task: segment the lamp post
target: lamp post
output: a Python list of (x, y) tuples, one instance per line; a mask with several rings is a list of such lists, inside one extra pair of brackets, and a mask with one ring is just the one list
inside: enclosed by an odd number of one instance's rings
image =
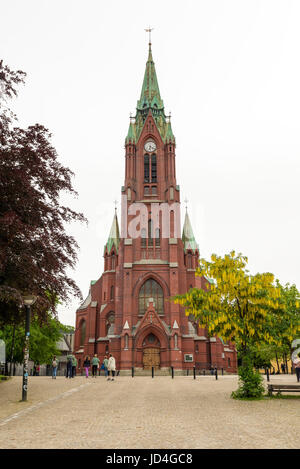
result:
[(25, 303), (26, 312), (25, 335), (24, 358), (23, 374), (22, 395), (22, 401), (27, 401), (28, 376), (28, 371), (29, 351), (29, 347), (30, 325), (30, 316), (31, 310), (30, 308), (34, 303), (36, 301), (36, 297), (32, 295), (28, 295), (23, 297), (24, 305)]

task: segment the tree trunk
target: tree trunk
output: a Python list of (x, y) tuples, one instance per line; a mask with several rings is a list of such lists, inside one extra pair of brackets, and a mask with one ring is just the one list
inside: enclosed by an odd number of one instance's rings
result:
[(278, 358), (277, 352), (275, 352), (276, 362), (277, 364), (278, 372), (280, 375), (280, 368)]

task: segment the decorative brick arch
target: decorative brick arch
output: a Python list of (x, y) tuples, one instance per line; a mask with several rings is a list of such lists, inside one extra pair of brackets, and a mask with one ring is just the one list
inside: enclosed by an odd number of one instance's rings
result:
[(169, 347), (169, 343), (168, 338), (164, 330), (163, 330), (159, 327), (153, 324), (146, 326), (139, 330), (135, 338), (135, 344), (136, 348), (143, 348), (143, 342), (146, 337), (151, 333), (157, 337), (160, 342), (160, 348), (163, 349), (168, 349)]
[(155, 272), (147, 272), (137, 280), (135, 284), (132, 289), (133, 297), (136, 297), (138, 301), (138, 294), (135, 292), (139, 291), (142, 286), (147, 280), (152, 278), (153, 279), (159, 283), (163, 290), (164, 298), (168, 297), (170, 296), (170, 292), (169, 287), (167, 283), (160, 275)]

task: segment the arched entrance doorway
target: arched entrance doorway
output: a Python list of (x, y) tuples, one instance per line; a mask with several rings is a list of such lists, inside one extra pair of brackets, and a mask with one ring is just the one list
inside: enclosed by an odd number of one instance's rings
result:
[(160, 342), (156, 336), (152, 333), (151, 333), (144, 339), (143, 344), (143, 368), (146, 369), (150, 369), (153, 367), (156, 369), (160, 368)]

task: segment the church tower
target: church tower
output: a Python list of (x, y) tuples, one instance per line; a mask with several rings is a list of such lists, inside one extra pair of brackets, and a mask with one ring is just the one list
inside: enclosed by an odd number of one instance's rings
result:
[(194, 366), (202, 370), (217, 366), (229, 372), (236, 372), (236, 354), (233, 347), (214, 337), (209, 338), (205, 330), (199, 328), (192, 317), (187, 317), (182, 307), (170, 301), (173, 296), (184, 293), (192, 287), (207, 288), (208, 279), (195, 277), (199, 254), (199, 248), (194, 236), (188, 213), (186, 212), (182, 234), (180, 218), (180, 188), (176, 181), (175, 139), (172, 129), (170, 116), (166, 116), (160, 93), (150, 42), (141, 94), (137, 104), (135, 117), (131, 117), (127, 136), (125, 140), (125, 178), (121, 191), (122, 199), (121, 230), (115, 213), (107, 243), (104, 249), (104, 271), (99, 280), (91, 282), (89, 296), (76, 312), (75, 351), (80, 369), (85, 355), (97, 353), (102, 361), (106, 353), (112, 353), (116, 357), (117, 369), (123, 374), (134, 368), (141, 373), (152, 368), (167, 373), (172, 366), (179, 373)]

